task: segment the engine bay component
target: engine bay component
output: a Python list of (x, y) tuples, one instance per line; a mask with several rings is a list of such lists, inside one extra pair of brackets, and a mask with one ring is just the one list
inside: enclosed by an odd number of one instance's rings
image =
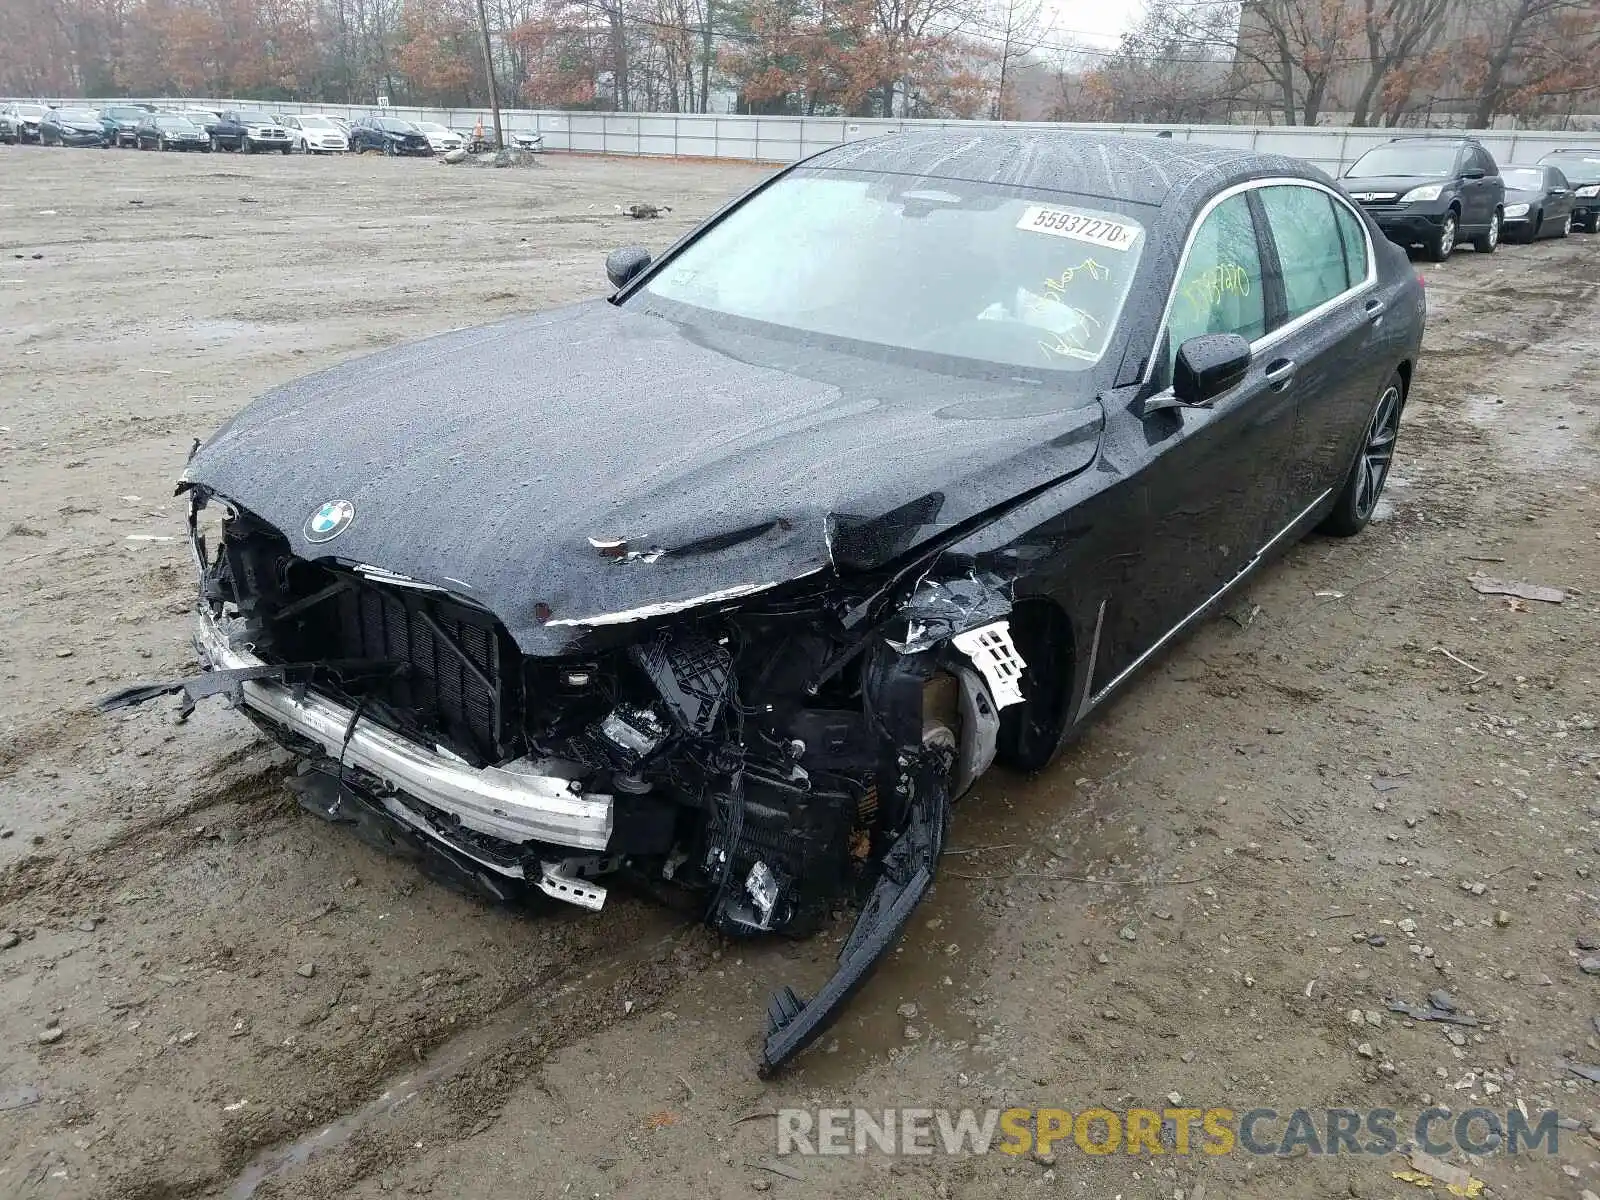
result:
[(711, 731), (729, 691), (731, 680), (732, 657), (724, 647), (704, 636), (676, 635), (664, 629), (658, 636), (633, 648), (633, 654), (648, 676), (684, 733), (704, 736)]

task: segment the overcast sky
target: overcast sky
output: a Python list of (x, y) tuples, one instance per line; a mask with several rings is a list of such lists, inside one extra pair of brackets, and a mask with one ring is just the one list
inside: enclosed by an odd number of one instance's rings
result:
[(1104, 47), (1115, 47), (1123, 31), (1135, 21), (1144, 9), (1144, 0), (1045, 0), (1045, 13), (1054, 17), (1052, 32), (1047, 40), (1053, 43), (1069, 44), (1075, 42)]

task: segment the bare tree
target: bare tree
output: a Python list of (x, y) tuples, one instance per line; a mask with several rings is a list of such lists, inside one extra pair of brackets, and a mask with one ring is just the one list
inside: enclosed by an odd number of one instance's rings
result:
[(1498, 114), (1534, 112), (1575, 94), (1600, 99), (1600, 3), (1595, 0), (1475, 0), (1472, 11), (1473, 30), (1466, 42), (1478, 52), (1472, 56), (1476, 69), (1469, 73), (1468, 85), (1474, 98), (1471, 119), (1474, 127), (1487, 127)]
[(1360, 127), (1371, 123), (1376, 103), (1383, 98), (1383, 86), (1397, 74), (1414, 65), (1436, 47), (1459, 0), (1360, 0), (1362, 26), (1367, 52), (1364, 79), (1354, 101), (1352, 124)]
[(998, 77), (990, 112), (991, 119), (1003, 120), (1015, 118), (1014, 74), (1016, 69), (1035, 52), (1049, 34), (1049, 23), (1043, 17), (1043, 0), (1001, 0), (994, 13), (997, 22), (984, 33), (993, 46)]

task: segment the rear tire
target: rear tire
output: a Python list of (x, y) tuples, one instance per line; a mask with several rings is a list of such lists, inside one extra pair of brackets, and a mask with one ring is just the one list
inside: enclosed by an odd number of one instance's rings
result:
[(1317, 527), (1320, 532), (1337, 537), (1350, 537), (1360, 532), (1369, 524), (1389, 474), (1404, 401), (1404, 380), (1396, 371), (1389, 378), (1372, 413), (1345, 482), (1328, 515)]
[(1455, 248), (1458, 220), (1456, 212), (1452, 209), (1447, 215), (1443, 224), (1425, 244), (1425, 252), (1430, 261), (1442, 263), (1448, 259)]
[(1485, 233), (1476, 237), (1472, 241), (1475, 251), (1481, 254), (1492, 254), (1499, 244), (1502, 219), (1501, 211), (1497, 209), (1493, 215), (1490, 226)]
[(1600, 209), (1590, 213), (1584, 227), (1586, 232), (1591, 234), (1600, 233)]

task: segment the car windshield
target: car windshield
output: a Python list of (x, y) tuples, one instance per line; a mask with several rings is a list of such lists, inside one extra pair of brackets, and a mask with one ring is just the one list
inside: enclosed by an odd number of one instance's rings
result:
[(193, 123), (186, 118), (177, 116), (161, 116), (154, 119), (155, 123), (159, 128), (177, 131), (189, 130), (194, 128)]
[(35, 105), (18, 105), (15, 110), (19, 116), (29, 119), (37, 119), (42, 117), (47, 110), (43, 106)]
[(793, 173), (753, 196), (688, 246), (642, 289), (642, 295), (684, 308), (664, 314), (692, 320), (696, 310), (906, 350), (1033, 368), (1081, 371), (1099, 360), (1110, 341), (1144, 246), (1144, 228), (1135, 218), (1105, 209), (1108, 201), (940, 178), (819, 170)]
[(381, 118), (378, 123), (382, 129), (392, 132), (405, 133), (414, 132), (415, 128), (407, 121), (391, 118)]
[(450, 132), (446, 127), (438, 123), (424, 122), (419, 122), (415, 124), (419, 130), (425, 133), (443, 134)]
[(1414, 144), (1387, 144), (1367, 152), (1346, 173), (1347, 178), (1365, 178), (1391, 176), (1443, 177), (1452, 174), (1457, 159), (1458, 149), (1453, 145), (1420, 145)]
[(1504, 168), (1501, 173), (1507, 189), (1533, 190), (1542, 190), (1544, 186), (1544, 171), (1539, 168)]
[(1580, 149), (1582, 150), (1559, 151), (1546, 155), (1542, 161), (1559, 167), (1571, 182), (1583, 184), (1600, 182), (1600, 149)]
[(300, 128), (311, 130), (329, 130), (338, 128), (331, 121), (326, 118), (314, 116), (302, 116), (296, 119)]
[(114, 119), (125, 120), (141, 119), (148, 114), (144, 110), (132, 107), (118, 106), (105, 110), (107, 115)]
[(66, 109), (57, 111), (56, 117), (59, 122), (96, 122), (100, 119), (97, 114), (91, 110), (83, 109)]

